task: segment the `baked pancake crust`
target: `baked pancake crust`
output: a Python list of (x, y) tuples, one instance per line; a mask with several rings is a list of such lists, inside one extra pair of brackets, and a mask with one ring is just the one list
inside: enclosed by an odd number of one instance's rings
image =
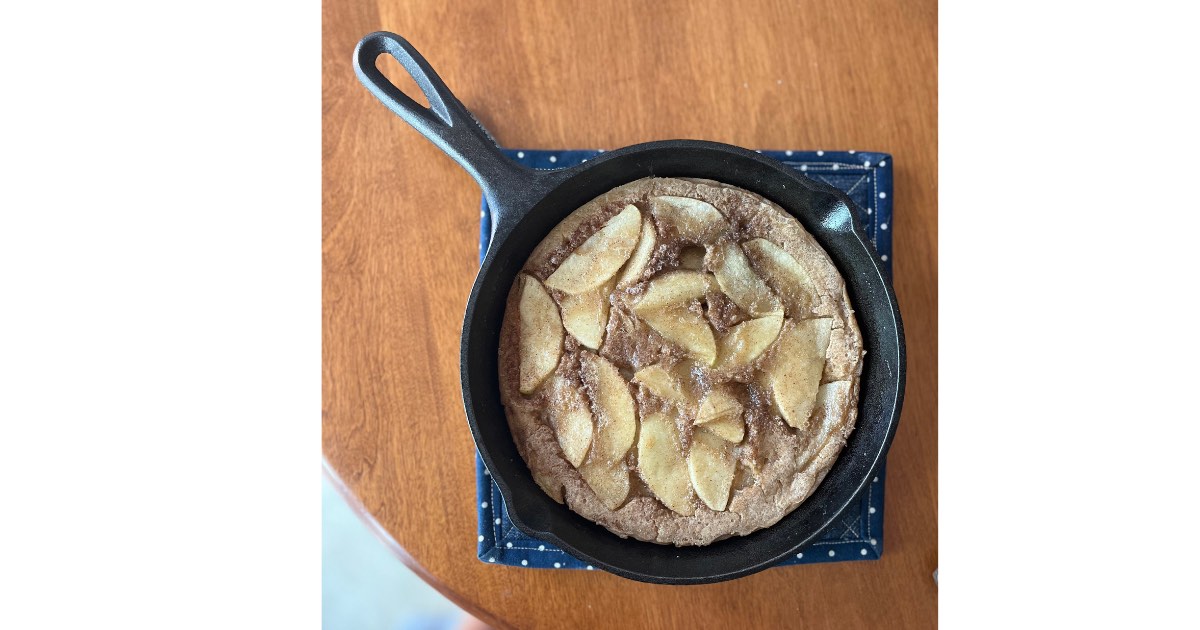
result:
[(776, 205), (748, 191), (709, 180), (648, 177), (611, 190), (572, 212), (534, 249), (508, 295), (499, 351), (501, 396), (516, 445), (539, 485), (554, 499), (619, 535), (662, 544), (701, 545), (771, 526), (803, 502), (823, 479), (854, 428), (864, 348), (843, 280), (826, 253), (795, 219)]

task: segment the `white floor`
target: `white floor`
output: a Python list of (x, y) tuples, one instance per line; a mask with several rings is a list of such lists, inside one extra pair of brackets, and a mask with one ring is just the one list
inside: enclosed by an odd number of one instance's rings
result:
[(323, 628), (335, 630), (440, 630), (456, 627), (465, 616), (461, 611), (408, 569), (374, 536), (354, 513), (327, 480), (322, 481), (323, 512), (322, 555), (322, 611)]

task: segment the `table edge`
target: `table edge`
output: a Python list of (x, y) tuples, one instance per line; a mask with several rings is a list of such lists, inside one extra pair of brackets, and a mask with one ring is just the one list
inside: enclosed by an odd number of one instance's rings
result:
[(353, 512), (376, 538), (403, 564), (421, 579), (464, 611), (495, 628), (514, 628), (509, 623), (476, 604), (442, 582), (415, 559), (370, 513), (333, 467), (326, 456), (322, 456), (322, 471), (324, 476)]

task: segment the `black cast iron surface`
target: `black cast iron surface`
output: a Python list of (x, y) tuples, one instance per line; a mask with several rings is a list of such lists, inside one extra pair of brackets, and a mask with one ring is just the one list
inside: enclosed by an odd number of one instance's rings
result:
[[(353, 59), (358, 78), (377, 98), (463, 166), (478, 181), (494, 212), (492, 240), (469, 297), (463, 326), (460, 365), (465, 410), (477, 448), (502, 493), (511, 519), (525, 533), (557, 544), (567, 552), (602, 569), (634, 580), (671, 584), (710, 583), (744, 576), (770, 567), (820, 535), (865, 490), (883, 460), (899, 421), (905, 382), (905, 349), (902, 325), (895, 297), (874, 251), (857, 222), (851, 201), (837, 189), (802, 176), (776, 161), (739, 147), (696, 140), (657, 141), (612, 151), (573, 168), (551, 171), (532, 171), (505, 158), (492, 139), (408, 42), (391, 33), (379, 32), (366, 36), (356, 48)], [(858, 423), (842, 452), (812, 496), (772, 527), (702, 547), (672, 547), (621, 538), (553, 501), (536, 485), (512, 438), (500, 398), (498, 367), (499, 337), (507, 293), (529, 254), (551, 229), (576, 208), (615, 187), (648, 176), (708, 178), (744, 188), (773, 201), (795, 216), (826, 250), (844, 278), (867, 349), (861, 380)], [(432, 107), (421, 107), (384, 77), (374, 64), (381, 53), (392, 54), (414, 78)]]

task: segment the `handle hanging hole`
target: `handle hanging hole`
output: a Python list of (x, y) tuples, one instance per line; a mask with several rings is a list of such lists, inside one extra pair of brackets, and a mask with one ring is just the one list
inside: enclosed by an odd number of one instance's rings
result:
[(385, 52), (376, 57), (375, 64), (377, 68), (394, 86), (421, 106), (427, 109), (431, 107), (428, 99), (413, 77), (395, 57)]

